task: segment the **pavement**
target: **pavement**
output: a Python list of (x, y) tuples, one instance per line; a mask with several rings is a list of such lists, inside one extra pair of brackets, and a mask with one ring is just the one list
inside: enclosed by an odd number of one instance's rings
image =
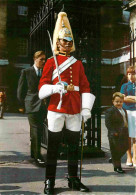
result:
[[(45, 174), (45, 168), (39, 167), (36, 166), (35, 162), (31, 159), (30, 154), (29, 127), (26, 115), (10, 113), (5, 113), (5, 118), (0, 120), (0, 195), (34, 195), (43, 194)], [(91, 158), (83, 160), (82, 179), (83, 183), (88, 186), (91, 192), (85, 193), (81, 193), (76, 191), (72, 191), (68, 188), (67, 183), (65, 176), (67, 172), (67, 161), (63, 160), (58, 160), (58, 161), (55, 190), (55, 194), (68, 195), (84, 195), (88, 194), (95, 195), (131, 195), (136, 195), (136, 176), (135, 178), (136, 171), (134, 167), (127, 167), (125, 164), (126, 160), (126, 156), (125, 154), (122, 160), (122, 166), (126, 172), (125, 174), (118, 174), (113, 171), (113, 166), (108, 161), (110, 154), (109, 145), (107, 137), (107, 130), (104, 124), (104, 116), (102, 116), (101, 124), (102, 126), (101, 132), (102, 130), (102, 149), (105, 153), (105, 157), (101, 158)]]

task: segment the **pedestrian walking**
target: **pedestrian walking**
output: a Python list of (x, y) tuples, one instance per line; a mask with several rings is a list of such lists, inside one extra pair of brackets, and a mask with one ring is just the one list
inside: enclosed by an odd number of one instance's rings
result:
[(0, 92), (0, 119), (3, 119), (3, 117), (5, 106), (6, 98), (6, 94), (4, 89), (1, 89)]
[(54, 57), (49, 58), (45, 65), (42, 76), (40, 80), (39, 89), (39, 95), (40, 99), (50, 96), (50, 103), (49, 103), (47, 119), (48, 119), (48, 141), (47, 154), (46, 173), (44, 193), (47, 194), (54, 194), (55, 178), (56, 174), (57, 158), (58, 148), (61, 141), (62, 129), (65, 123), (66, 128), (64, 131), (64, 137), (68, 147), (68, 187), (76, 190), (84, 192), (88, 192), (90, 190), (83, 184), (82, 184), (78, 176), (78, 153), (79, 143), (81, 124), (81, 119), (82, 117), (85, 123), (91, 116), (91, 110), (95, 99), (94, 95), (90, 93), (89, 83), (85, 74), (84, 69), (82, 62), (76, 59), (69, 54), (75, 50), (74, 40), (72, 32), (66, 12), (59, 12), (53, 36), (53, 48), (52, 48), (55, 53)]
[[(123, 84), (120, 91), (125, 96), (124, 99), (123, 108), (127, 110), (128, 116), (128, 121), (129, 139), (129, 148), (127, 152), (127, 158), (126, 165), (130, 166), (134, 165), (132, 166), (136, 167), (136, 66), (130, 66), (127, 70), (127, 74), (128, 82)], [(131, 149), (131, 140), (133, 143), (133, 156), (132, 158)]]
[(31, 157), (35, 159), (36, 162), (39, 166), (40, 164), (45, 161), (43, 159), (40, 151), (41, 147), (41, 138), (44, 126), (43, 125), (46, 115), (46, 109), (45, 102), (44, 100), (40, 100), (38, 96), (38, 89), (39, 81), (41, 77), (42, 73), (42, 70), (45, 64), (45, 53), (42, 51), (37, 51), (34, 55), (34, 65), (31, 67), (27, 69), (23, 69), (18, 83), (17, 96), (19, 100), (21, 107), (19, 110), (23, 112), (25, 108), (25, 111), (28, 115), (28, 119), (30, 126), (30, 130), (31, 150)]
[(114, 171), (120, 173), (125, 173), (121, 166), (121, 159), (122, 157), (126, 152), (128, 148), (128, 123), (127, 114), (126, 110), (122, 108), (123, 103), (124, 99), (124, 95), (119, 92), (117, 92), (113, 94), (112, 103), (113, 101), (113, 106), (106, 111), (105, 120), (105, 124), (108, 130), (108, 136), (111, 153), (113, 166), (114, 166)]

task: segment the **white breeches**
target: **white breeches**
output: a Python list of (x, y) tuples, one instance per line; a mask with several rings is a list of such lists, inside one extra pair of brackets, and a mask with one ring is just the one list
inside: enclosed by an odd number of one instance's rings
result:
[(70, 114), (61, 113), (50, 111), (49, 110), (47, 115), (48, 123), (48, 129), (53, 132), (58, 132), (62, 131), (64, 124), (65, 122), (66, 129), (76, 132), (80, 131), (81, 127), (81, 115), (79, 114), (70, 115)]
[(127, 110), (128, 118), (128, 123), (129, 137), (134, 138), (136, 138), (136, 111), (133, 111)]

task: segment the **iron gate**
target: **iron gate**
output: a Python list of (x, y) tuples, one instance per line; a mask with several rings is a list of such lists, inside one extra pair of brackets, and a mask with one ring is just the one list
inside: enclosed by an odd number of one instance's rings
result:
[[(56, 1), (50, 0), (46, 0), (32, 19), (31, 23), (30, 40), (30, 49), (31, 59), (34, 52), (39, 51), (37, 50), (42, 50), (46, 51), (47, 57), (53, 56), (52, 55), (49, 40), (47, 33), (47, 30), (49, 30), (52, 36), (55, 25), (55, 22), (57, 18), (57, 14), (61, 11), (65, 11), (67, 13), (72, 29), (75, 41), (75, 44), (77, 49), (74, 56), (82, 60), (85, 68), (85, 71), (91, 86), (92, 92), (96, 97), (95, 105), (92, 111), (92, 117), (87, 123), (87, 127), (85, 127), (86, 139), (84, 145), (95, 147), (101, 149), (101, 112), (100, 105), (101, 107), (100, 98), (101, 97), (100, 90), (101, 92), (100, 85), (101, 80), (100, 75), (101, 60), (100, 35), (100, 9), (99, 5), (95, 0), (95, 5), (89, 2), (89, 1), (85, 3), (81, 0), (77, 2), (78, 1), (65, 1), (60, 0)], [(44, 142), (44, 135), (43, 137), (43, 144)]]
[(135, 54), (135, 48), (136, 50), (135, 45), (136, 39), (136, 35), (135, 31), (136, 29), (132, 28), (130, 28), (130, 65), (134, 66), (136, 61)]

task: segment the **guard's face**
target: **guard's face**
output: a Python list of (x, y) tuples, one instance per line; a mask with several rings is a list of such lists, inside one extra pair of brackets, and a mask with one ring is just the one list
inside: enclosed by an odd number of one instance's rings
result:
[(136, 73), (128, 73), (127, 76), (128, 76), (128, 80), (132, 82), (135, 82), (136, 80)]
[(113, 104), (116, 108), (121, 109), (124, 101), (123, 99), (117, 96), (116, 96), (114, 100), (113, 99)]
[(45, 63), (46, 57), (45, 55), (41, 55), (40, 57), (34, 60), (34, 62), (37, 68), (39, 68), (39, 69), (44, 67)]
[(59, 39), (57, 43), (57, 45), (59, 49), (59, 51), (65, 52), (69, 53), (70, 52), (73, 45), (73, 41), (68, 41), (64, 39)]

